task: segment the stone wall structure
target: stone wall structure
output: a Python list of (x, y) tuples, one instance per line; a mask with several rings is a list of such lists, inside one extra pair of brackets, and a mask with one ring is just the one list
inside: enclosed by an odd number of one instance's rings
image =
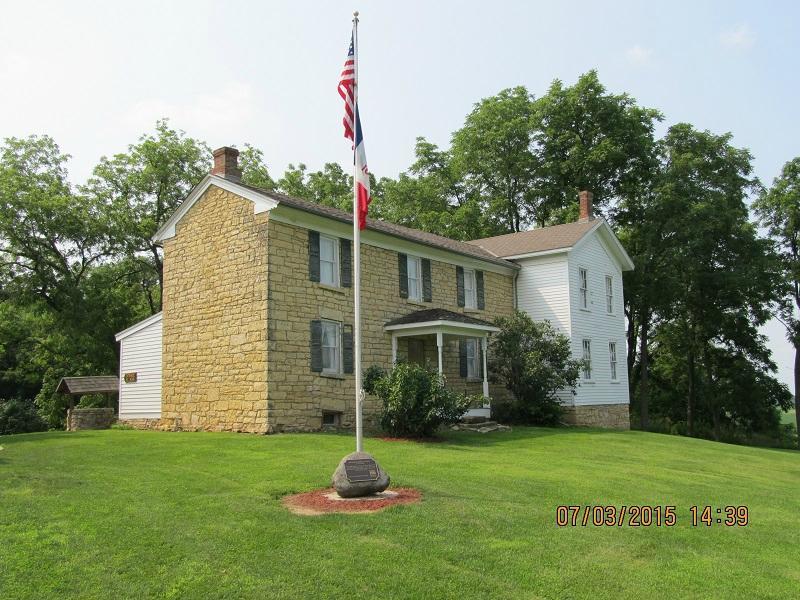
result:
[[(336, 288), (310, 281), (308, 274), (308, 229), (273, 220), (269, 224), (269, 268), (268, 425), (270, 432), (320, 429), (323, 410), (340, 413), (342, 427), (353, 427), (355, 415), (355, 383), (353, 375), (323, 375), (310, 370), (310, 321), (317, 319), (328, 319), (346, 324), (353, 324), (353, 288)], [(431, 259), (432, 302), (419, 302), (400, 297), (398, 257), (397, 252), (363, 243), (361, 251), (362, 329), (362, 362), (364, 366), (377, 365), (387, 368), (391, 365), (391, 335), (384, 331), (385, 322), (418, 310), (441, 308), (487, 320), (513, 313), (513, 277), (484, 271), (485, 310), (467, 310), (457, 306), (456, 266)], [(474, 394), (482, 394), (481, 381), (468, 382), (458, 374), (458, 338), (447, 337), (444, 352), (445, 373), (449, 387)], [(367, 396), (364, 408), (364, 424), (366, 429), (376, 429), (380, 408), (377, 398)], [(426, 361), (433, 367), (437, 364), (436, 344), (432, 336), (426, 336), (424, 340)], [(398, 358), (405, 358), (408, 338), (399, 338)], [(504, 387), (491, 385), (489, 395), (503, 395)]]
[(630, 429), (629, 404), (605, 404), (601, 405), (588, 405), (564, 406), (563, 421), (570, 425), (616, 429), (626, 430)]
[(268, 213), (254, 214), (252, 202), (212, 185), (177, 224), (175, 236), (164, 243), (163, 344), (162, 412), (160, 426), (167, 429), (220, 430), (264, 433), (267, 429), (267, 348), (266, 344)]
[(92, 429), (107, 429), (116, 421), (114, 408), (72, 408), (67, 411), (66, 427), (67, 431), (74, 431)]

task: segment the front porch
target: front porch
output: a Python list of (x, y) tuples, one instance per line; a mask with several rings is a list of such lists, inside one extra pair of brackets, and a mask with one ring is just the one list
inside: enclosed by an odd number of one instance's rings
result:
[(486, 321), (443, 309), (429, 309), (414, 312), (386, 323), (384, 329), (391, 334), (392, 363), (402, 360), (437, 369), (447, 380), (450, 388), (462, 385), (466, 393), (482, 394), (484, 401), (483, 406), (471, 408), (465, 416), (472, 417), (490, 417), (490, 399), (488, 375), (488, 336), (500, 329)]

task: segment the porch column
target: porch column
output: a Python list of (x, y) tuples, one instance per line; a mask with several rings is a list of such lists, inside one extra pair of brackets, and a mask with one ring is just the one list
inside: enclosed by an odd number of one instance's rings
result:
[(393, 368), (397, 361), (397, 355), (398, 343), (397, 336), (393, 333), (391, 336), (391, 341), (392, 363)]
[(482, 344), (483, 375), (483, 394), (485, 398), (489, 397), (488, 371), (487, 366), (487, 340), (488, 336), (484, 335), (481, 340)]
[(438, 355), (438, 371), (440, 375), (443, 375), (443, 333), (437, 332), (436, 336)]

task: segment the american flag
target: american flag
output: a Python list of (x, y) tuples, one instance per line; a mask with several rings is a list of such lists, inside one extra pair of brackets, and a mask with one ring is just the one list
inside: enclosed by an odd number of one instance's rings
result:
[(357, 57), (355, 52), (354, 35), (351, 35), (351, 40), (347, 57), (340, 78), (338, 89), (339, 94), (345, 102), (345, 114), (343, 120), (344, 130), (344, 136), (353, 142), (358, 204), (353, 210), (358, 216), (359, 229), (364, 229), (366, 225), (366, 217), (371, 200), (370, 193), (370, 183), (357, 100), (357, 83), (356, 79), (357, 65)]

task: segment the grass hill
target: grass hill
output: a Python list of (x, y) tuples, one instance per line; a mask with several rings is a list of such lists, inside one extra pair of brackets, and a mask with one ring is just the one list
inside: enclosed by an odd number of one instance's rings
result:
[[(424, 502), (374, 514), (299, 517), (284, 510), (280, 497), (326, 485), (339, 459), (354, 446), (351, 436), (326, 434), (259, 436), (230, 434), (145, 432), (121, 430), (0, 436), (0, 598), (278, 598), (282, 597), (489, 598), (791, 598), (800, 590), (800, 516), (800, 452), (753, 448), (649, 433), (554, 429), (517, 429), (509, 434), (448, 433), (444, 442), (420, 444), (366, 439), (366, 444), (399, 485), (421, 488)], [(560, 505), (675, 505), (677, 525), (673, 527), (556, 527), (556, 507)], [(749, 526), (691, 525), (690, 506), (748, 506)]]

